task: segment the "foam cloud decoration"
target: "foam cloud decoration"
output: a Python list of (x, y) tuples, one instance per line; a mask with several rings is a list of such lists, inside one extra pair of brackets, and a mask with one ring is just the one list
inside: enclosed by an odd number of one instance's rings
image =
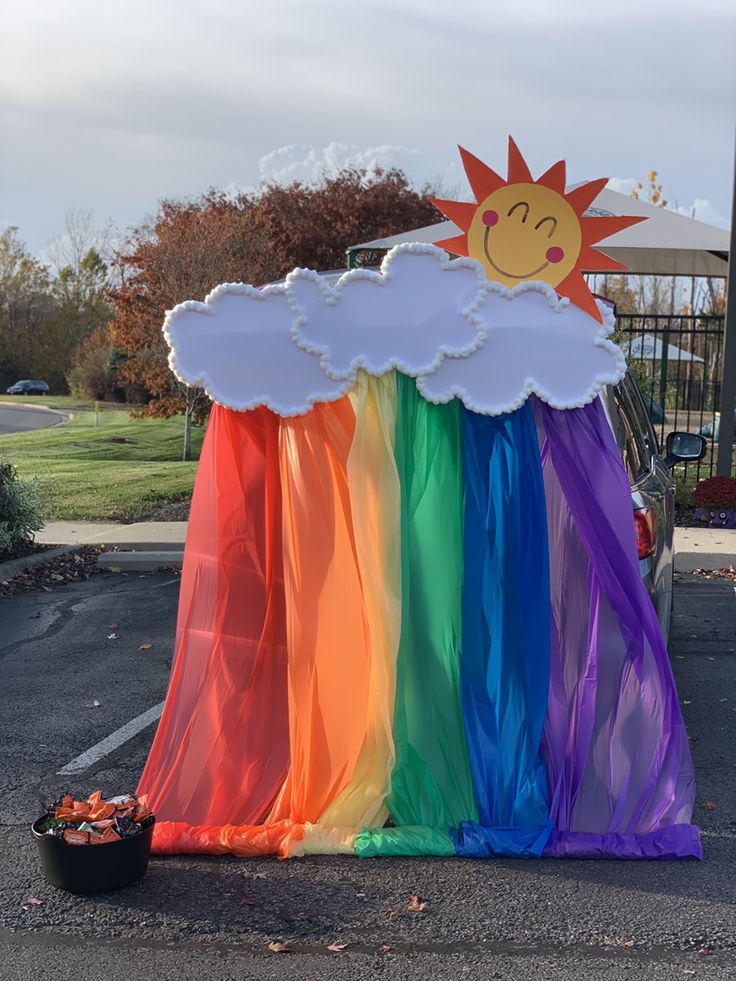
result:
[(603, 325), (542, 282), (524, 284), (511, 289), (486, 279), (482, 266), (472, 259), (449, 260), (443, 251), (431, 245), (400, 246), (387, 255), (379, 273), (359, 269), (343, 274), (333, 287), (315, 272), (299, 269), (288, 275), (285, 284), (258, 289), (241, 283), (218, 286), (203, 302), (186, 301), (168, 312), (163, 330), (171, 348), (169, 363), (177, 378), (190, 385), (202, 385), (213, 400), (239, 411), (262, 405), (284, 417), (305, 414), (317, 403), (338, 400), (352, 387), (359, 368), (377, 376), (395, 368), (416, 379), (418, 389), (429, 402), (445, 403), (457, 396), (473, 412), (494, 415), (519, 408), (532, 392), (557, 409), (568, 409), (591, 402), (603, 386), (621, 380), (627, 368), (621, 351), (607, 338), (615, 323), (611, 311), (602, 305)]
[(395, 368), (410, 376), (419, 376), (435, 370), (446, 356), (466, 356), (479, 349), (484, 340), (484, 329), (477, 312), (485, 300), (488, 283), (480, 263), (466, 259), (450, 261), (442, 250), (430, 245), (410, 244), (396, 247), (385, 257), (379, 273), (361, 269), (347, 272), (332, 286), (312, 270), (298, 269), (288, 275), (286, 281), (289, 298), (297, 318), (294, 327), (295, 342), (305, 350), (319, 356), (325, 373), (335, 379), (353, 379), (360, 368), (379, 376)]
[(489, 283), (485, 302), (478, 312), (486, 327), (487, 337), (481, 349), (468, 358), (447, 358), (434, 373), (417, 379), (417, 387), (426, 400), (436, 403), (447, 403), (454, 397), (460, 398), (468, 409), (481, 414), (496, 415), (518, 409), (533, 392), (554, 408), (569, 409), (591, 402), (604, 385), (619, 382), (626, 372), (626, 365), (622, 352), (608, 337), (616, 322), (612, 313), (604, 304), (599, 304), (603, 325), (566, 299), (560, 299), (552, 288), (540, 281), (508, 289), (500, 283)]
[(292, 337), (293, 315), (285, 288), (277, 286), (260, 289), (241, 284), (226, 284), (216, 287), (203, 302), (185, 301), (167, 313), (163, 330), (170, 347), (169, 364), (176, 376), (185, 384), (202, 386), (214, 401), (236, 410), (249, 410), (262, 404), (282, 416), (305, 414), (315, 403), (337, 400), (351, 388), (352, 381), (335, 381), (324, 374), (317, 359), (298, 347)]

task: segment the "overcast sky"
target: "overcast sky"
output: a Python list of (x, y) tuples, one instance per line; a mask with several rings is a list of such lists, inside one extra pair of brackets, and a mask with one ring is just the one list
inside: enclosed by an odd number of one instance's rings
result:
[(2, 0), (3, 52), (0, 62), (0, 222), (15, 225), (36, 255), (61, 229), (68, 209), (92, 209), (99, 224), (111, 218), (122, 231), (152, 212), (161, 197), (197, 196), (209, 187), (254, 186), (263, 178), (308, 179), (343, 163), (398, 163), (414, 180), (435, 179), (465, 191), (455, 146), (459, 142), (505, 174), (506, 135), (513, 134), (536, 174), (564, 155), (571, 180), (611, 175), (622, 188), (656, 168), (668, 198), (704, 220), (723, 225), (730, 211), (734, 137), (736, 6), (731, 0), (664, 0), (601, 2), (597, 0), (392, 0), (127, 0), (115, 4), (89, 0)]

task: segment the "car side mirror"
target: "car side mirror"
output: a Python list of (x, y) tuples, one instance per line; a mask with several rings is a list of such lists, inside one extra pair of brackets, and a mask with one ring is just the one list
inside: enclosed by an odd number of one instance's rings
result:
[(704, 437), (691, 433), (679, 431), (668, 433), (666, 440), (666, 455), (664, 461), (665, 465), (670, 468), (681, 462), (694, 462), (703, 458), (707, 449), (707, 443)]

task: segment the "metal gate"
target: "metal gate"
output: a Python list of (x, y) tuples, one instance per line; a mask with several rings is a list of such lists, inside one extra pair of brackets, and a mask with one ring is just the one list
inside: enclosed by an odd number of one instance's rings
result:
[(679, 430), (700, 433), (708, 438), (708, 451), (702, 461), (687, 466), (685, 471), (689, 484), (716, 473), (719, 431), (719, 404), (722, 373), (724, 334), (724, 316), (666, 316), (617, 314), (617, 325), (614, 338), (623, 350), (631, 372), (636, 379), (647, 403), (661, 446), (668, 432)]

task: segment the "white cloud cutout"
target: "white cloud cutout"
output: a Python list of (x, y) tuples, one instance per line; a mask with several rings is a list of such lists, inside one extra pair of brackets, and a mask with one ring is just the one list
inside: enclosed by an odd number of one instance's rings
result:
[(611, 309), (599, 303), (604, 319), (603, 326), (566, 299), (560, 299), (552, 288), (542, 283), (528, 283), (509, 290), (501, 284), (490, 283), (485, 304), (478, 312), (486, 325), (487, 337), (481, 349), (468, 358), (447, 358), (434, 373), (417, 379), (417, 387), (426, 400), (437, 403), (447, 403), (454, 397), (460, 398), (468, 409), (481, 414), (496, 415), (518, 409), (533, 392), (554, 408), (566, 409), (580, 406), (592, 401), (604, 385), (620, 381), (626, 369), (623, 353), (607, 337), (615, 323)]
[(286, 287), (297, 318), (294, 331), (295, 341), (306, 350), (321, 357), (322, 368), (331, 377), (338, 379), (353, 378), (360, 367), (374, 375), (381, 375), (395, 367), (412, 377), (434, 370), (446, 355), (466, 355), (477, 349), (483, 342), (483, 325), (475, 312), (485, 299), (488, 282), (479, 263), (467, 259), (449, 260), (443, 250), (430, 245), (410, 244), (396, 247), (384, 259), (380, 273), (357, 269), (344, 274), (332, 288), (318, 274), (308, 270), (297, 269), (287, 276)]
[(214, 401), (236, 410), (247, 410), (263, 404), (281, 416), (305, 414), (315, 403), (337, 400), (350, 388), (352, 382), (337, 382), (324, 374), (317, 359), (306, 353), (293, 342), (291, 331), (294, 318), (283, 287), (269, 287), (260, 290), (241, 284), (224, 284), (211, 291), (204, 303), (186, 300), (167, 313), (163, 330), (171, 349), (169, 364), (176, 377), (185, 384), (202, 386)]
[(259, 289), (238, 283), (219, 286), (203, 302), (185, 301), (167, 314), (163, 330), (171, 348), (169, 364), (181, 382), (202, 386), (216, 402), (241, 411), (264, 405), (282, 416), (304, 415), (316, 403), (337, 400), (351, 388), (359, 368), (377, 376), (395, 368), (417, 379), (418, 390), (429, 402), (444, 403), (457, 396), (472, 411), (493, 416), (519, 408), (532, 392), (557, 409), (575, 408), (593, 400), (604, 384), (618, 382), (626, 370), (622, 353), (607, 337), (614, 325), (612, 310), (600, 303), (603, 326), (544, 283), (523, 284), (512, 290), (486, 279), (481, 265), (472, 259), (449, 260), (443, 251), (430, 245), (399, 245), (387, 256), (380, 273), (358, 269), (344, 274), (333, 288), (313, 271), (297, 269), (288, 275), (286, 284)]

